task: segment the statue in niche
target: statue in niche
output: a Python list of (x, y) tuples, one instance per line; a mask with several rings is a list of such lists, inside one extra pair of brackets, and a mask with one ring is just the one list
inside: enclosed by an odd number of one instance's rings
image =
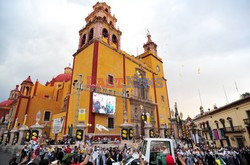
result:
[(171, 118), (174, 118), (174, 110), (172, 108), (171, 113)]
[(39, 112), (41, 111), (37, 112), (36, 117), (36, 124), (38, 124), (40, 120), (41, 116), (41, 112)]

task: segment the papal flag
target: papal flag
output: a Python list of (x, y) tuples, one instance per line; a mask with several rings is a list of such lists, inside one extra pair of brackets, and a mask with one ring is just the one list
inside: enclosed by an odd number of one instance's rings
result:
[(84, 122), (85, 121), (86, 109), (79, 109), (78, 114), (78, 121), (80, 122)]
[(24, 117), (23, 125), (26, 125), (27, 118), (27, 114), (25, 114)]
[(147, 111), (146, 115), (146, 119), (147, 123), (150, 123), (151, 119), (150, 120), (150, 115)]
[(161, 115), (160, 118), (160, 123), (163, 124), (164, 122), (164, 116)]

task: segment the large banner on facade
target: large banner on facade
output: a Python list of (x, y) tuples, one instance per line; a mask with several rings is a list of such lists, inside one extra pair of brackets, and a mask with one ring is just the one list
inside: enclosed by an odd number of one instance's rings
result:
[(52, 133), (56, 134), (61, 132), (62, 131), (63, 121), (64, 123), (64, 118), (55, 118), (53, 121), (53, 126)]
[(114, 96), (101, 94), (99, 93), (95, 93), (94, 91), (93, 95), (93, 99), (92, 112), (96, 113), (105, 114), (114, 114), (116, 109), (116, 97)]

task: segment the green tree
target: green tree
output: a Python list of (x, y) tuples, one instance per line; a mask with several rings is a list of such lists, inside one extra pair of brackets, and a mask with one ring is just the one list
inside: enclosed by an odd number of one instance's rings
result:
[(241, 94), (241, 98), (245, 98), (250, 96), (250, 93), (248, 92), (244, 92), (246, 93)]

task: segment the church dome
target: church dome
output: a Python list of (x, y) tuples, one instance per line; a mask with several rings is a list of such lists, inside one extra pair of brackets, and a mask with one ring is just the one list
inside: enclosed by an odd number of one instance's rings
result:
[(30, 76), (28, 76), (28, 78), (21, 83), (23, 84), (24, 83), (28, 83), (33, 84), (33, 83)]
[(54, 82), (66, 82), (70, 80), (71, 80), (72, 75), (70, 74), (60, 74), (54, 78)]
[(19, 89), (19, 85), (16, 85), (16, 88), (10, 91), (13, 92), (19, 92), (18, 87)]
[(6, 100), (2, 102), (0, 102), (0, 107), (10, 107), (14, 100)]

